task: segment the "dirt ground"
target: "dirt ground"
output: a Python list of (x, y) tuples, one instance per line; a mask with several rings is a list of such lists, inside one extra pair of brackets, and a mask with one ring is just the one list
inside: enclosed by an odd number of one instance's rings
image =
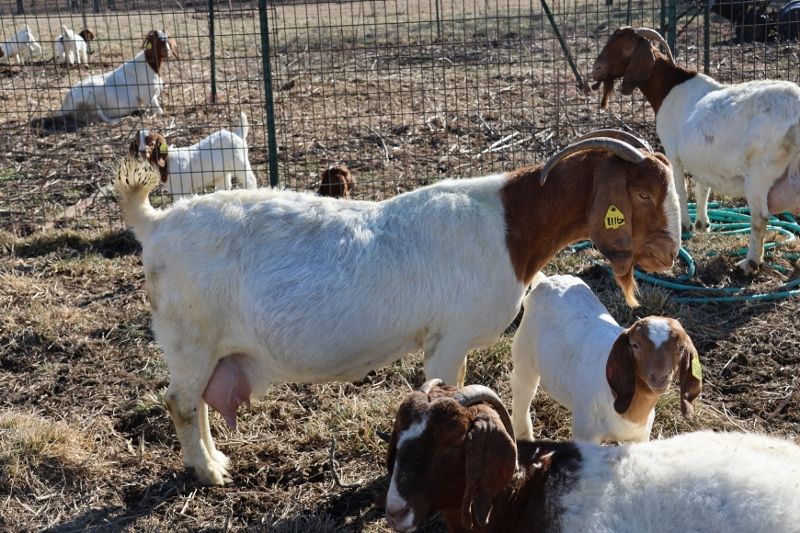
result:
[[(375, 432), (390, 430), (395, 408), (406, 393), (424, 381), (419, 354), (350, 383), (278, 385), (240, 413), (238, 429), (232, 431), (213, 413), (211, 430), (232, 462), (233, 483), (223, 488), (200, 487), (182, 468), (177, 438), (162, 401), (169, 375), (150, 332), (139, 245), (122, 229), (115, 203), (105, 192), (111, 161), (126, 150), (132, 132), (139, 127), (161, 128), (176, 145), (191, 144), (219, 127), (235, 126), (241, 108), (251, 121), (250, 156), (262, 185), (268, 184), (266, 138), (256, 11), (246, 9), (220, 15), (218, 31), (219, 104), (209, 103), (207, 22), (202, 14), (129, 13), (89, 17), (100, 36), (90, 69), (66, 71), (49, 64), (46, 41), (58, 33), (62, 19), (76, 29), (79, 18), (35, 17), (46, 58), (30, 67), (0, 65), (0, 530), (17, 531), (274, 531), (279, 532), (388, 531), (375, 500), (387, 486), (384, 444)], [(598, 95), (581, 95), (542, 16), (518, 17), (528, 3), (510, 2), (511, 15), (487, 11), (489, 3), (467, 3), (458, 18), (446, 11), (443, 41), (435, 42), (430, 2), (408, 3), (404, 11), (385, 2), (276, 6), (272, 11), (276, 111), (282, 185), (301, 190), (313, 188), (322, 167), (345, 160), (359, 179), (358, 198), (381, 199), (446, 176), (485, 173), (539, 160), (575, 135), (599, 126), (624, 126), (656, 142), (652, 113), (638, 94), (626, 99), (616, 94), (608, 111), (597, 111)], [(797, 299), (762, 303), (680, 304), (672, 293), (642, 283), (640, 309), (626, 308), (596, 252), (562, 252), (545, 270), (583, 276), (622, 325), (652, 313), (679, 318), (699, 349), (706, 383), (693, 422), (681, 419), (674, 390), (659, 403), (654, 439), (700, 428), (767, 432), (800, 441), (800, 340)], [(180, 59), (167, 63), (164, 117), (128, 117), (117, 127), (94, 123), (74, 130), (49, 130), (42, 119), (58, 110), (66, 88), (90, 72), (109, 70), (131, 55), (149, 27), (165, 27), (178, 38)], [(696, 283), (716, 287), (744, 284), (750, 292), (769, 291), (800, 275), (787, 252), (800, 253), (798, 242), (787, 244), (753, 281), (731, 275), (743, 236), (697, 235), (685, 244), (697, 262)], [(770, 75), (795, 80), (800, 74), (797, 44), (775, 43), (747, 46), (725, 43), (731, 31), (715, 20), (711, 71), (725, 81)], [(618, 7), (557, 1), (552, 6), (583, 74), (612, 28), (625, 18)], [(510, 404), (510, 343), (514, 325), (493, 347), (470, 354), (467, 382), (492, 386)], [(544, 438), (569, 439), (570, 415), (540, 392), (534, 403), (534, 432)], [(697, 66), (702, 58), (696, 21), (680, 38), (679, 60)], [(634, 21), (653, 21), (651, 5), (634, 2)], [(85, 198), (95, 198), (84, 212), (66, 211)], [(434, 517), (423, 531), (442, 531), (442, 524)], [(4, 35), (18, 22), (2, 19)], [(666, 277), (684, 272), (681, 265)]]

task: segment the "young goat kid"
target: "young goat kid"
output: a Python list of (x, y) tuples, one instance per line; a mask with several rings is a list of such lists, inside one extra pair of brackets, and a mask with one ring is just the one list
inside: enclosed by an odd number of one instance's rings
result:
[[(153, 331), (164, 352), (171, 378), (165, 398), (181, 443), (185, 463), (206, 483), (221, 484), (228, 479), (225, 456), (216, 450), (208, 427), (207, 404), (218, 410), (233, 427), (238, 406), (276, 382), (352, 381), (413, 351), (425, 349), (425, 374), (462, 384), (468, 350), (492, 344), (515, 317), (529, 281), (564, 245), (588, 237), (611, 262), (617, 279), (630, 303), (635, 302), (632, 268), (637, 264), (650, 271), (670, 268), (680, 246), (677, 199), (667, 159), (614, 139), (598, 138), (581, 141), (562, 150), (545, 165), (474, 179), (446, 180), (381, 202), (347, 201), (273, 189), (225, 191), (184, 199), (163, 210), (152, 209), (147, 196), (160, 179), (149, 164), (127, 161), (119, 167), (116, 184), (123, 213), (143, 247), (142, 258), (153, 315)], [(609, 226), (606, 217), (611, 205), (624, 214), (624, 223)]]
[(85, 64), (88, 65), (88, 49), (87, 42), (95, 39), (95, 34), (89, 29), (84, 29), (80, 33), (76, 33), (69, 29), (66, 25), (62, 25), (62, 34), (56, 37), (54, 44), (54, 60), (57, 65), (66, 63), (68, 66)]
[(573, 416), (573, 439), (600, 443), (605, 440), (624, 441), (647, 441), (655, 418), (655, 403), (668, 389), (677, 371), (680, 381), (682, 414), (689, 418), (692, 413), (692, 403), (701, 391), (700, 368), (696, 348), (678, 321), (668, 318), (652, 316), (638, 320), (626, 330), (620, 327), (588, 286), (579, 278), (572, 276), (546, 277), (539, 273), (533, 282), (533, 288), (523, 301), (524, 315), (512, 343), (513, 370), (512, 374), (513, 412), (514, 431), (519, 439), (533, 440), (529, 407), (540, 383), (553, 399), (571, 411)]
[(606, 447), (586, 442), (515, 441), (508, 414), (496, 394), (485, 386), (473, 385), (460, 390), (435, 387), (437, 379), (407, 397), (398, 410), (386, 460), (391, 479), (385, 507), (387, 524), (398, 532), (412, 532), (437, 510), (443, 516), (448, 532), (513, 533), (572, 533), (576, 532), (655, 533), (710, 532), (741, 533), (797, 531), (800, 520), (800, 447), (786, 440), (756, 434), (696, 432), (644, 443)]
[[(776, 80), (754, 81), (730, 85), (722, 84), (707, 76), (674, 64), (668, 45), (656, 31), (646, 28), (623, 27), (615, 31), (594, 63), (592, 77), (604, 86), (602, 105), (606, 102), (615, 80), (622, 78), (621, 92), (627, 95), (639, 88), (652, 106), (656, 116), (657, 133), (672, 164), (676, 188), (681, 200), (681, 214), (684, 231), (690, 229), (684, 171), (690, 172), (696, 180), (695, 195), (697, 202), (696, 229), (709, 230), (707, 202), (710, 189), (732, 196), (745, 198), (750, 208), (751, 232), (747, 256), (737, 266), (744, 274), (753, 275), (763, 262), (763, 243), (769, 215), (789, 211), (800, 215), (800, 87), (792, 82)], [(662, 55), (651, 41), (664, 44), (668, 55)]]
[(32, 57), (34, 52), (42, 56), (42, 49), (29, 26), (25, 25), (21, 30), (17, 32), (13, 38), (0, 44), (0, 61), (7, 61), (10, 63), (13, 57), (19, 65), (23, 64), (23, 53), (26, 51)]
[(152, 107), (156, 114), (162, 115), (163, 111), (157, 100), (164, 86), (159, 73), (163, 61), (175, 54), (175, 44), (165, 31), (151, 30), (143, 42), (143, 51), (113, 71), (87, 78), (72, 87), (66, 96), (58, 115), (62, 117), (73, 116), (80, 121), (96, 116), (106, 123), (114, 124), (119, 122), (119, 118), (129, 115), (138, 110), (145, 110)]
[(246, 116), (242, 111), (240, 115), (240, 127), (230, 131), (223, 129), (213, 133), (192, 146), (180, 148), (168, 146), (165, 138), (160, 133), (147, 130), (137, 130), (129, 147), (129, 154), (150, 162), (159, 172), (161, 180), (171, 195), (188, 194), (201, 191), (213, 184), (216, 190), (232, 188), (232, 177), (236, 177), (240, 185), (253, 190), (257, 187), (256, 178), (249, 161), (247, 139), (249, 128)]

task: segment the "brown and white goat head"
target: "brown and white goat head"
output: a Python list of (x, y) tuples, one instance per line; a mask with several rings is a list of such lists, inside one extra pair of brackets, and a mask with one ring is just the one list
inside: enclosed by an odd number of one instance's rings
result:
[(609, 355), (606, 367), (606, 377), (615, 397), (614, 410), (625, 417), (646, 419), (657, 397), (667, 391), (677, 373), (680, 383), (681, 410), (684, 417), (691, 418), (693, 411), (693, 402), (702, 391), (702, 378), (698, 354), (690, 338), (678, 321), (670, 318), (651, 316), (637, 321), (619, 335)]
[[(668, 45), (657, 31), (647, 28), (620, 27), (613, 33), (594, 63), (592, 71), (592, 77), (595, 81), (603, 83), (603, 93), (600, 107), (605, 107), (616, 80), (622, 78), (621, 93), (628, 96), (638, 87), (647, 81), (650, 76), (657, 59), (662, 58), (672, 61), (672, 56)], [(665, 46), (667, 55), (662, 55), (657, 48), (659, 43)]]
[(171, 57), (178, 58), (177, 51), (177, 47), (174, 39), (168, 37), (167, 32), (162, 30), (150, 30), (144, 40), (142, 46), (145, 52), (145, 59), (155, 73), (159, 73), (162, 62)]
[(95, 40), (95, 35), (94, 33), (91, 29), (87, 28), (79, 32), (79, 35), (87, 42)]
[(570, 145), (551, 158), (542, 170), (540, 179), (543, 183), (549, 172), (559, 166), (559, 173), (574, 174), (590, 171), (592, 192), (587, 208), (588, 234), (594, 245), (611, 263), (615, 278), (629, 305), (638, 306), (633, 268), (637, 266), (650, 272), (670, 269), (680, 249), (680, 209), (673, 181), (670, 162), (663, 154), (653, 153), (641, 143), (637, 148), (628, 143), (606, 137), (594, 137), (590, 135)]
[(452, 387), (435, 388), (440, 380), (431, 380), (422, 389), (409, 395), (399, 407), (389, 445), (387, 465), (391, 478), (385, 509), (388, 524), (397, 531), (412, 531), (437, 510), (450, 522), (461, 523), (466, 530), (486, 526), (492, 509), (492, 500), (511, 480), (517, 465), (516, 446), (509, 416), (496, 394), (485, 386), (473, 385), (459, 390)]
[(168, 146), (165, 137), (160, 133), (147, 130), (137, 130), (129, 146), (129, 154), (134, 157), (148, 161), (159, 170), (160, 176), (162, 183), (167, 181), (168, 177), (168, 165), (167, 161), (168, 153)]
[(330, 167), (321, 173), (321, 181), (318, 193), (321, 196), (325, 196), (348, 199), (350, 198), (350, 192), (356, 187), (356, 181), (349, 169), (346, 165), (340, 163)]

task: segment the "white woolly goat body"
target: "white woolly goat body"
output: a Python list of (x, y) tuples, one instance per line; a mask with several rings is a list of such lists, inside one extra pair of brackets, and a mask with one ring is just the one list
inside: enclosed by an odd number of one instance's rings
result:
[(142, 258), (153, 311), (153, 329), (174, 376), (202, 374), (207, 380), (219, 358), (241, 353), (253, 394), (262, 394), (270, 383), (354, 380), (421, 347), (443, 358), (453, 381), (467, 350), (492, 343), (517, 313), (524, 289), (513, 269), (505, 241), (505, 221), (498, 191), (505, 181), (501, 175), (479, 179), (446, 181), (382, 202), (343, 201), (309, 194), (267, 189), (226, 191), (177, 201), (171, 208), (158, 212), (131, 199), (125, 213), (143, 247)]
[(540, 376), (540, 384), (554, 400), (573, 412), (573, 439), (599, 441), (604, 440), (641, 441), (648, 440), (655, 414), (651, 413), (645, 425), (637, 424), (625, 419), (614, 410), (614, 395), (605, 377), (605, 369), (611, 348), (623, 329), (611, 316), (590, 288), (579, 278), (572, 276), (544, 276), (539, 274), (533, 281), (531, 290), (523, 301), (524, 314), (512, 343), (513, 370), (512, 374), (514, 427), (518, 438), (530, 438), (529, 398), (536, 392), (530, 386), (534, 374)]
[[(673, 165), (678, 163), (698, 180), (720, 193), (748, 199), (749, 206), (763, 216), (768, 216), (767, 196), (772, 186), (788, 169), (795, 180), (800, 178), (800, 87), (790, 82), (775, 80), (755, 81), (731, 85), (724, 85), (705, 75), (698, 74), (692, 78), (674, 87), (665, 98), (657, 115), (657, 132)], [(747, 182), (748, 175), (753, 181)]]
[(558, 495), (558, 504), (564, 512), (556, 513), (558, 530), (565, 532), (609, 533), (684, 533), (688, 531), (738, 533), (786, 533), (800, 531), (800, 447), (785, 440), (754, 434), (701, 431), (648, 442), (615, 447), (603, 447), (588, 443), (576, 443), (582, 459), (579, 475), (573, 478), (574, 484), (565, 492), (561, 486), (545, 486), (545, 493)]

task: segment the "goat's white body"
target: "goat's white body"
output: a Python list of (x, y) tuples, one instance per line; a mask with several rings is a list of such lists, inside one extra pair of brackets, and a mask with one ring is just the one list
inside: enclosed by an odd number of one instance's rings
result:
[(512, 344), (513, 371), (512, 376), (513, 415), (514, 429), (518, 439), (533, 440), (529, 409), (530, 404), (540, 382), (551, 398), (573, 412), (573, 439), (600, 442), (604, 440), (631, 441), (648, 441), (655, 414), (652, 410), (645, 425), (632, 423), (614, 410), (614, 397), (606, 377), (605, 368), (611, 348), (623, 329), (611, 316), (590, 288), (579, 278), (572, 276), (558, 276), (546, 277), (539, 273), (533, 281), (533, 288), (523, 301), (524, 314)]
[(42, 56), (42, 49), (40, 45), (37, 41), (31, 29), (27, 25), (16, 33), (13, 38), (0, 44), (3, 50), (4, 54), (0, 61), (6, 61), (10, 63), (13, 56), (18, 64), (23, 64), (23, 56), (22, 52), (27, 50), (31, 57), (35, 52)]
[(138, 110), (145, 110), (150, 106), (159, 116), (164, 112), (157, 101), (163, 86), (161, 78), (146, 61), (144, 50), (115, 70), (102, 74), (88, 77), (72, 87), (66, 95), (60, 112), (60, 116), (84, 113), (95, 114), (105, 122), (114, 124), (121, 117), (129, 115)]
[(666, 439), (615, 447), (603, 447), (588, 443), (576, 443), (583, 459), (579, 474), (566, 483), (575, 483), (566, 490), (561, 485), (563, 478), (555, 478), (545, 486), (545, 493), (558, 496), (558, 504), (564, 512), (557, 514), (557, 529), (566, 532), (609, 533), (638, 533), (649, 531), (664, 533), (706, 532), (749, 533), (800, 532), (800, 447), (785, 440), (754, 434), (701, 431), (681, 435)]
[[(664, 100), (656, 117), (657, 133), (673, 166), (673, 174), (680, 199), (682, 222), (685, 228), (689, 223), (684, 170), (692, 174), (697, 183), (695, 193), (698, 205), (697, 220), (700, 227), (708, 227), (707, 202), (709, 188), (721, 193), (746, 199), (751, 210), (754, 226), (746, 261), (751, 260), (760, 265), (763, 255), (763, 232), (760, 221), (769, 217), (768, 194), (777, 181), (787, 173), (792, 180), (800, 180), (800, 87), (788, 81), (770, 80), (724, 85), (705, 75), (698, 75), (672, 88)], [(743, 264), (745, 271), (750, 269)]]
[(249, 161), (247, 139), (247, 122), (244, 114), (241, 115), (242, 125), (233, 132), (224, 129), (213, 133), (197, 143), (188, 147), (181, 148), (170, 146), (167, 158), (168, 176), (166, 186), (171, 195), (187, 194), (201, 191), (212, 184), (216, 190), (224, 189), (229, 191), (232, 187), (231, 176), (237, 177), (241, 188), (255, 189), (258, 185)]
[(57, 36), (54, 42), (54, 59), (57, 64), (62, 64), (66, 62), (70, 66), (76, 64), (88, 64), (88, 48), (86, 43), (81, 35), (71, 30), (62, 24), (62, 35)]
[(524, 287), (515, 276), (505, 243), (505, 225), (498, 190), (505, 180), (499, 176), (478, 180), (448, 181), (379, 203), (343, 201), (306, 194), (269, 190), (225, 192), (179, 201), (170, 209), (159, 213), (151, 232), (142, 236), (143, 262), (153, 309), (153, 328), (172, 372), (180, 381), (207, 380), (219, 359), (231, 354), (246, 355), (253, 394), (262, 394), (270, 383), (354, 380), (419, 348), (448, 359), (445, 379), (454, 383), (467, 350), (492, 343), (510, 322), (519, 307)]

